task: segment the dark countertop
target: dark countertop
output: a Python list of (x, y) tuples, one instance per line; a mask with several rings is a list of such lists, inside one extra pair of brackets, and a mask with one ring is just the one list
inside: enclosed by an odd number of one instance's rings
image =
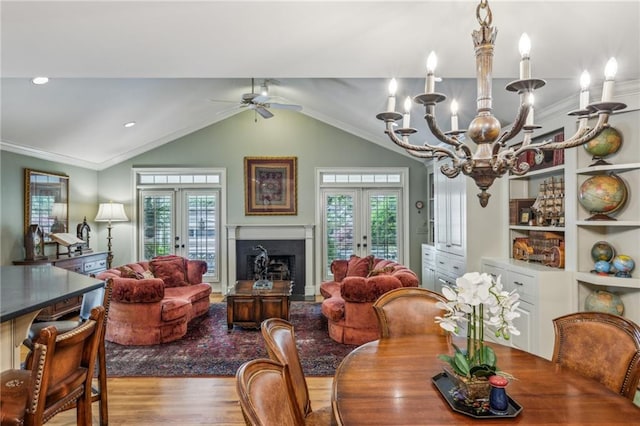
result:
[(0, 266), (0, 322), (4, 322), (72, 297), (81, 295), (89, 291), (102, 287), (105, 283), (100, 280), (50, 265), (31, 265), (29, 266)]

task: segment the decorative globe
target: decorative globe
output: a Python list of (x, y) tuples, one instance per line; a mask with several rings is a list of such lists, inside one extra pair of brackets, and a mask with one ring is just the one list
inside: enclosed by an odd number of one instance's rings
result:
[(609, 262), (602, 260), (598, 260), (600, 261), (595, 262), (594, 268), (597, 273), (602, 274), (607, 274), (610, 272), (611, 268), (611, 264)]
[(612, 127), (608, 127), (597, 136), (585, 144), (583, 145), (585, 150), (595, 158), (601, 158), (606, 157), (618, 151), (622, 144), (622, 135), (618, 130)]
[(631, 272), (635, 267), (635, 263), (631, 257), (623, 254), (619, 254), (613, 258), (612, 264), (614, 269), (617, 271), (616, 274), (617, 277), (631, 277)]
[(600, 290), (596, 290), (585, 298), (585, 310), (588, 311), (602, 312), (617, 315), (622, 315), (624, 311), (624, 305), (620, 297), (616, 294)]
[(610, 262), (615, 255), (615, 251), (613, 247), (609, 243), (605, 241), (597, 241), (592, 247), (591, 252), (591, 256), (594, 262), (603, 261)]
[(623, 207), (627, 199), (628, 190), (623, 180), (614, 174), (594, 175), (583, 182), (578, 191), (578, 201), (586, 210), (595, 215), (588, 220), (615, 220), (607, 215), (616, 211)]

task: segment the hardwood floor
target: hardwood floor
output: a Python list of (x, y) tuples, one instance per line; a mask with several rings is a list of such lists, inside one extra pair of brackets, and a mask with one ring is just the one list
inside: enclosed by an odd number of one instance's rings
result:
[[(197, 378), (141, 378), (108, 378), (108, 392), (109, 424), (113, 426), (124, 425), (142, 426), (147, 425), (178, 424), (183, 426), (198, 425), (245, 425), (238, 401), (234, 377)], [(332, 377), (307, 377), (312, 407), (316, 409), (330, 405), (331, 395)], [(57, 415), (46, 425), (59, 426), (76, 426), (75, 409)], [(99, 425), (98, 404), (94, 403), (92, 409), (93, 425)], [(221, 302), (224, 298), (219, 294), (212, 294), (209, 300), (213, 303)]]
[[(108, 379), (109, 411), (109, 425), (148, 425), (177, 424), (186, 426), (195, 425), (245, 425), (238, 401), (235, 386), (235, 378), (227, 377), (218, 378), (116, 378)], [(330, 405), (332, 377), (309, 377), (308, 383), (312, 405), (315, 409)], [(68, 426), (75, 425), (75, 410), (69, 410), (55, 416), (47, 425)], [(98, 406), (95, 402), (92, 408), (94, 426), (100, 424), (97, 414)]]

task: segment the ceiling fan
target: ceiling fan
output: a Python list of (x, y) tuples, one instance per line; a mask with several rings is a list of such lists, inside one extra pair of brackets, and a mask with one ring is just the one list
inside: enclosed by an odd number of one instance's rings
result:
[[(270, 97), (268, 94), (268, 84), (273, 80), (266, 80), (262, 83), (260, 92), (258, 94), (255, 89), (255, 81), (253, 77), (251, 80), (251, 92), (242, 95), (240, 103), (237, 107), (251, 109), (265, 119), (271, 118), (275, 115), (268, 109), (285, 109), (297, 111), (301, 111), (303, 106), (297, 105), (273, 102), (274, 97)], [(214, 102), (218, 102), (215, 99)]]

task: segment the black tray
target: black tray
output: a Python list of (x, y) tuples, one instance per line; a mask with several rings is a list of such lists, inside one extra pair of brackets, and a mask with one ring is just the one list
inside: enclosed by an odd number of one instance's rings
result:
[(474, 418), (481, 419), (510, 418), (518, 416), (522, 410), (522, 407), (514, 400), (510, 397), (508, 397), (509, 403), (506, 414), (495, 414), (489, 411), (483, 412), (478, 412), (477, 409), (460, 400), (455, 399), (450, 391), (456, 387), (446, 372), (443, 372), (433, 377), (432, 382), (453, 410), (460, 413)]

